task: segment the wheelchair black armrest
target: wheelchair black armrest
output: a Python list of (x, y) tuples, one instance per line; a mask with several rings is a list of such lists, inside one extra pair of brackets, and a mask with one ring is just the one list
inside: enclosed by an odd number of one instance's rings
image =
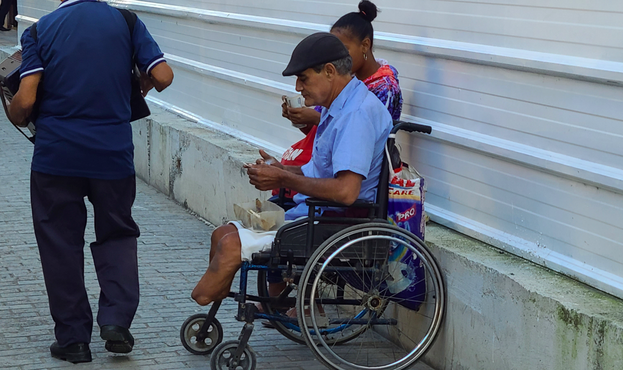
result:
[(307, 198), (305, 202), (310, 207), (328, 207), (351, 208), (377, 208), (379, 205), (371, 201), (357, 199), (354, 203), (350, 205), (346, 205), (339, 203), (324, 200), (316, 198)]
[(395, 133), (400, 130), (410, 132), (419, 132), (429, 134), (432, 132), (432, 126), (424, 125), (416, 123), (397, 120), (393, 121), (394, 126), (391, 133)]

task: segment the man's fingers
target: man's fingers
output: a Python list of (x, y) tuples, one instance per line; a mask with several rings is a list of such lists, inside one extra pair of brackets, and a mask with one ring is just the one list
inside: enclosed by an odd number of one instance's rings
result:
[(264, 160), (269, 159), (273, 157), (268, 154), (262, 149), (260, 149), (259, 152), (261, 156)]

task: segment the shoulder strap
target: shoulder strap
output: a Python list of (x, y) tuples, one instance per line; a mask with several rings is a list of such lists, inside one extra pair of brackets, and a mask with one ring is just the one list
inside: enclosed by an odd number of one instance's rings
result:
[(133, 12), (130, 11), (126, 9), (118, 9), (118, 10), (123, 16), (128, 26), (130, 33), (131, 37), (133, 36), (133, 32), (135, 25), (137, 21), (137, 15)]
[(37, 22), (36, 22), (31, 26), (30, 31), (31, 36), (34, 40), (36, 42), (38, 41), (37, 30)]

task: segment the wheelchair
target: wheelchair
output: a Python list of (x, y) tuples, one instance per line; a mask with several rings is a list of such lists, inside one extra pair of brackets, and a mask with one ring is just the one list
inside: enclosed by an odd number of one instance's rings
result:
[[(382, 166), (376, 202), (358, 201), (347, 208), (365, 213), (367, 217), (329, 217), (316, 215), (319, 207), (346, 207), (339, 204), (317, 199), (308, 199), (309, 213), (307, 218), (285, 224), (278, 230), (271, 251), (254, 254), (251, 261), (243, 263), (240, 270), (239, 291), (228, 293), (238, 304), (236, 319), (244, 324), (238, 339), (223, 342), (223, 329), (216, 316), (222, 301), (214, 302), (208, 312), (191, 316), (181, 325), (180, 336), (183, 346), (193, 354), (211, 354), (210, 365), (212, 370), (236, 369), (253, 370), (257, 364), (256, 354), (248, 344), (256, 319), (268, 320), (279, 332), (292, 341), (307, 345), (318, 360), (330, 369), (405, 369), (414, 364), (432, 344), (441, 325), (445, 309), (445, 289), (440, 269), (424, 242), (408, 231), (390, 224), (387, 218), (387, 207), (389, 166), (401, 160), (394, 142), (397, 131), (431, 133), (431, 127), (407, 122), (396, 121), (387, 143), (388, 153)], [(417, 268), (409, 272), (401, 269), (388, 257), (398, 249), (410, 251), (417, 262)], [(267, 280), (269, 270), (282, 276), (286, 286), (279, 296), (272, 297), (268, 295)], [(247, 294), (249, 271), (257, 271), (257, 295)], [(395, 284), (406, 278), (410, 279), (408, 296), (396, 294)], [(286, 314), (285, 309), (295, 307), (296, 317)], [(263, 309), (261, 313), (253, 302), (260, 302)]]

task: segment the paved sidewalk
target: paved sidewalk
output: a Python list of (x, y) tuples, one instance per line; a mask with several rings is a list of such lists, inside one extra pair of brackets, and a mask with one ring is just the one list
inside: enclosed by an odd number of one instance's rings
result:
[[(213, 228), (140, 180), (134, 207), (134, 216), (141, 229), (139, 244), (139, 257), (141, 285), (141, 301), (132, 329), (137, 342), (134, 351), (128, 356), (113, 355), (105, 351), (98, 328), (94, 326), (92, 343), (93, 363), (74, 365), (49, 357), (49, 346), (54, 340), (52, 319), (49, 314), (47, 300), (31, 219), (29, 197), (29, 170), (33, 146), (2, 116), (0, 121), (0, 279), (0, 368), (30, 370), (67, 368), (94, 369), (209, 369), (209, 357), (192, 355), (183, 348), (179, 336), (180, 325), (193, 313), (207, 312), (190, 299), (190, 292), (206, 268), (210, 234)], [(258, 369), (324, 369), (305, 346), (292, 343), (274, 330), (257, 325), (250, 342), (258, 356)], [(229, 299), (224, 302), (217, 316), (223, 325), (225, 333), (224, 340), (236, 339), (242, 327), (234, 318), (236, 305)], [(85, 281), (95, 317), (97, 311), (96, 303), (99, 291), (89, 248), (85, 247)], [(87, 245), (95, 239), (91, 217), (87, 226), (86, 241)], [(429, 369), (423, 365), (417, 365), (417, 369)]]
[(15, 27), (8, 31), (0, 31), (0, 46), (5, 47), (12, 47), (17, 45), (18, 43), (18, 37), (17, 28)]

